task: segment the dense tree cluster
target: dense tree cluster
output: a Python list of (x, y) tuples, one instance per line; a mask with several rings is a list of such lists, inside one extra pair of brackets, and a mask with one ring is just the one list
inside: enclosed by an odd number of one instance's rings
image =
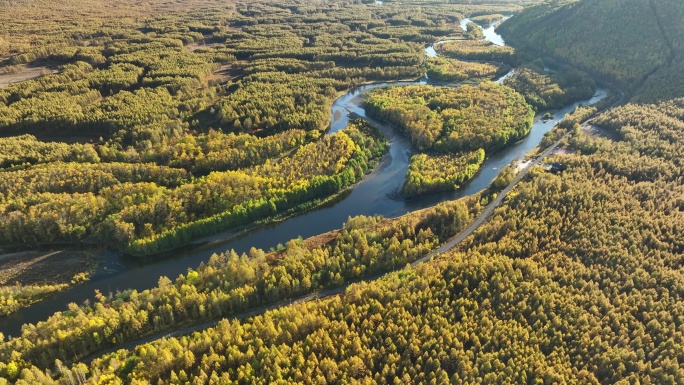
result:
[(442, 43), (435, 48), (441, 55), (452, 58), (468, 60), (491, 61), (500, 63), (502, 62), (511, 63), (514, 57), (515, 50), (509, 46), (498, 46), (486, 40), (465, 40)]
[[(625, 155), (617, 153), (615, 157), (605, 159), (602, 166), (633, 181), (648, 180), (658, 177), (669, 182), (682, 184), (682, 177), (684, 173), (684, 162), (681, 155), (684, 150), (684, 99), (680, 98), (653, 105), (646, 105), (630, 104), (613, 109), (601, 115), (596, 119), (595, 123), (614, 131), (624, 140), (628, 142), (630, 147), (634, 152), (633, 156), (638, 159), (637, 163), (631, 166), (622, 164), (627, 159)], [(681, 213), (683, 200), (679, 197), (679, 209)]]
[(435, 58), (427, 58), (426, 63), (427, 76), (432, 80), (452, 82), (457, 82), (474, 78), (493, 78), (506, 72), (509, 68), (506, 66), (499, 66), (494, 64), (463, 61), (455, 59), (437, 57)]
[(524, 95), (527, 102), (534, 106), (539, 110), (553, 109), (562, 107), (576, 101), (588, 99), (594, 94), (596, 87), (594, 80), (588, 74), (563, 66), (562, 70), (548, 68), (542, 61), (532, 63), (516, 68), (514, 75), (505, 79), (504, 84), (514, 89)]
[[(384, 145), (353, 129), (332, 139), (319, 135), (328, 128), (330, 103), (344, 90), (366, 81), (413, 78), (422, 75), (423, 44), (463, 32), (457, 25), (463, 15), (482, 6), (440, 5), (427, 4), (408, 8), (350, 3), (348, 8), (332, 4), (305, 5), (285, 2), (222, 4), (196, 0), (183, 6), (153, 1), (142, 6), (122, 1), (101, 14), (102, 5), (67, 1), (58, 8), (47, 6), (37, 10), (29, 4), (11, 4), (15, 18), (34, 26), (18, 28), (16, 20), (1, 16), (0, 36), (12, 36), (12, 44), (1, 43), (0, 67), (10, 73), (22, 66), (48, 64), (58, 72), (0, 89), (0, 131), (5, 135), (32, 133), (0, 140), (2, 175), (0, 239), (7, 243), (75, 242), (87, 237), (138, 254), (152, 253), (208, 233), (287, 211), (326, 197), (359, 178), (374, 162)], [(83, 20), (77, 27), (66, 21), (79, 9), (84, 9)], [(34, 23), (28, 13), (38, 12), (45, 23)], [(67, 139), (91, 144), (44, 142)], [(193, 7), (202, 9), (201, 15), (186, 11)], [(500, 10), (513, 10), (516, 6), (501, 5)]]
[(424, 86), (396, 86), (373, 90), (365, 99), (366, 112), (394, 124), (407, 134), (419, 151), (430, 153), (413, 156), (402, 191), (408, 196), (456, 189), (475, 175), (485, 157), (485, 152), (494, 152), (528, 134), (532, 126), (534, 112), (521, 95), (507, 87), (490, 82), (485, 82), (477, 86), (464, 85), (456, 88)]
[(180, 40), (173, 40), (167, 45), (133, 36), (102, 44), (101, 48), (107, 56), (107, 62), (99, 65), (73, 59), (75, 63), (63, 65), (61, 73), (48, 75), (16, 84), (0, 90), (0, 127), (6, 134), (19, 131), (39, 131), (44, 135), (52, 131), (83, 133), (91, 137), (112, 136), (121, 143), (128, 144), (144, 141), (156, 143), (183, 130), (187, 125), (184, 120), (203, 106), (200, 99), (212, 97), (216, 92), (208, 87), (214, 71), (218, 69), (220, 63), (230, 63), (234, 57), (213, 53), (189, 53)]
[(100, 159), (94, 146), (90, 144), (70, 144), (54, 142), (46, 142), (38, 141), (35, 136), (27, 135), (8, 138), (0, 138), (0, 168), (4, 169), (8, 169), (31, 165), (55, 162), (85, 162), (94, 163), (99, 162)]
[(486, 28), (500, 21), (504, 18), (504, 15), (500, 14), (485, 14), (487, 15), (472, 16), (471, 19), (474, 22)]
[[(79, 363), (68, 368), (59, 362), (53, 376), (64, 383), (79, 376), (103, 383), (289, 383), (508, 383), (645, 383), (676, 384), (684, 381), (684, 370), (679, 366), (684, 352), (681, 257), (684, 247), (680, 234), (684, 230), (682, 168), (682, 100), (650, 106), (630, 105), (602, 114), (600, 123), (624, 134), (618, 143), (596, 138), (597, 151), (589, 155), (563, 155), (568, 170), (560, 176), (538, 170), (518, 185), (487, 223), (455, 250), (415, 268), (402, 270), (373, 282), (353, 285), (340, 297), (288, 306), (244, 321), (221, 321), (217, 326), (183, 337), (162, 339), (106, 355), (87, 366)], [(16, 352), (13, 360), (1, 365), (5, 377), (53, 381), (39, 368), (23, 361)], [(362, 226), (378, 226), (377, 219), (357, 219), (339, 234)], [(190, 273), (178, 281), (197, 280), (203, 275)], [(303, 248), (293, 241), (282, 253)], [(571, 141), (568, 151), (582, 150)]]
[(454, 155), (431, 156), (426, 154), (420, 154), (412, 156), (407, 173), (406, 180), (401, 191), (408, 196), (412, 196), (435, 192), (456, 190), (465, 182), (469, 180), (476, 174), (485, 158), (485, 152), (482, 148), (476, 151)]
[[(380, 132), (362, 122), (355, 122), (344, 131), (301, 146), (277, 161), (252, 159), (255, 164), (233, 170), (215, 171), (203, 177), (193, 177), (186, 170), (146, 163), (63, 163), (39, 164), (33, 167), (0, 173), (0, 236), (5, 244), (65, 242), (91, 237), (136, 254), (153, 253), (179, 245), (195, 237), (272, 216), (313, 200), (327, 197), (359, 179), (368, 171), (385, 151), (386, 143)], [(264, 159), (272, 154), (267, 149), (271, 144), (265, 143)], [(249, 151), (249, 139), (240, 148)], [(294, 132), (288, 132), (278, 138), (283, 139)], [(230, 139), (218, 137), (220, 143)]]
[[(282, 72), (262, 72), (240, 79), (240, 87), (219, 104), (218, 117), (224, 124), (229, 124), (234, 132), (254, 132), (260, 130), (273, 130), (277, 131), (290, 128), (312, 131), (322, 131), (327, 127), (329, 110), (337, 91), (330, 79), (316, 79), (307, 75), (289, 74)], [(344, 87), (343, 83), (339, 82), (340, 88)]]
[(0, 316), (4, 316), (13, 312), (22, 307), (27, 306), (46, 297), (54, 292), (62, 290), (68, 286), (67, 284), (49, 285), (17, 285), (11, 286), (0, 286)]
[(534, 113), (521, 95), (507, 87), (490, 82), (484, 82), (477, 86), (464, 85), (456, 88), (424, 86), (420, 85), (399, 87), (389, 87), (373, 91), (365, 98), (365, 107), (370, 114), (395, 124), (407, 134), (419, 150), (433, 150), (444, 154), (461, 151), (470, 151), (482, 148), (488, 151), (494, 151), (525, 136), (531, 129)]
[(340, 286), (347, 282), (403, 267), (407, 263), (421, 257), (464, 228), (480, 210), (478, 196), (458, 201), (445, 203), (432, 208), (391, 220), (374, 217), (351, 217), (341, 230), (305, 240), (293, 240), (272, 252), (253, 249), (247, 254), (240, 256), (233, 251), (215, 255), (206, 263), (171, 282), (167, 277), (161, 277), (157, 288), (141, 292), (127, 291), (108, 298), (98, 293), (92, 306), (71, 306), (69, 311), (56, 314), (45, 322), (23, 328), (21, 336), (4, 343), (0, 349), (0, 361), (8, 362), (20, 352), (23, 359), (49, 368), (55, 359), (70, 361), (101, 349), (149, 334), (234, 314), (325, 288)]
[(468, 39), (476, 40), (480, 40), (484, 38), (484, 34), (483, 30), (480, 26), (473, 22), (469, 22), (466, 26), (467, 31), (465, 35)]
[(281, 158), (316, 137), (302, 130), (289, 130), (263, 137), (247, 134), (224, 133), (220, 131), (212, 130), (205, 134), (184, 134), (169, 141), (165, 141), (148, 148), (138, 150), (130, 148), (123, 150), (112, 147), (102, 147), (98, 148), (101, 158), (106, 161), (115, 161), (131, 163), (153, 162), (160, 166), (165, 165), (176, 168), (182, 168), (196, 175), (205, 175), (212, 171), (219, 171), (236, 170), (247, 167), (262, 164), (269, 160)]
[(681, 37), (684, 31), (681, 21), (684, 16), (684, 3), (674, 0), (655, 1), (647, 0), (553, 0), (533, 7), (502, 24), (499, 30), (509, 42), (527, 50), (553, 56), (561, 60), (611, 79), (624, 89), (635, 93), (635, 100), (642, 101), (664, 100), (684, 96), (684, 79), (682, 75), (684, 48)]

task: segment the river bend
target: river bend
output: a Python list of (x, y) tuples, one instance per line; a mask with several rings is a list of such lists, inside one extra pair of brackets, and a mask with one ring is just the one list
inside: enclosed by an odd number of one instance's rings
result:
[[(409, 140), (392, 127), (375, 122), (387, 137), (390, 144), (389, 150), (374, 171), (353, 187), (343, 192), (332, 201), (314, 210), (286, 220), (257, 228), (226, 240), (229, 233), (221, 233), (207, 238), (211, 243), (175, 251), (165, 258), (149, 259), (125, 258), (112, 251), (102, 250), (96, 252), (105, 261), (88, 282), (56, 294), (52, 297), (0, 319), (0, 331), (6, 336), (19, 335), (23, 323), (34, 323), (46, 319), (55, 312), (66, 310), (68, 303), (81, 303), (86, 299), (93, 299), (95, 289), (105, 294), (127, 289), (143, 290), (155, 287), (160, 276), (166, 276), (172, 279), (205, 261), (213, 254), (232, 249), (239, 253), (246, 252), (252, 247), (267, 249), (299, 236), (306, 238), (339, 228), (350, 216), (365, 215), (381, 215), (385, 217), (395, 217), (448, 200), (452, 200), (476, 193), (488, 186), (502, 168), (524, 155), (537, 146), (544, 135), (562, 118), (580, 104), (593, 104), (606, 97), (608, 92), (600, 88), (591, 99), (569, 105), (555, 112), (555, 118), (545, 122), (537, 118), (529, 135), (520, 141), (488, 157), (475, 177), (458, 191), (423, 196), (408, 200), (401, 198), (398, 192), (402, 186), (413, 150)], [(361, 93), (380, 87), (402, 84), (428, 84), (429, 80), (424, 78), (414, 82), (375, 83), (354, 88), (336, 100), (332, 106), (330, 133), (343, 129), (349, 121), (349, 112), (366, 118)], [(496, 44), (505, 45), (504, 41), (495, 31), (495, 26), (484, 29), (485, 38)], [(437, 55), (432, 45), (425, 49), (428, 56)], [(461, 25), (467, 24), (470, 20), (465, 18)], [(502, 81), (510, 73), (497, 80)]]

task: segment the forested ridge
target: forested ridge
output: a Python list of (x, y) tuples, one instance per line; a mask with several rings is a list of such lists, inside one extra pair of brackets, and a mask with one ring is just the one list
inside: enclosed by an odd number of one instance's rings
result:
[(644, 102), (676, 98), (684, 95), (684, 80), (682, 68), (684, 49), (684, 41), (680, 38), (684, 32), (681, 21), (684, 16), (684, 3), (674, 0), (553, 0), (531, 7), (500, 26), (498, 30), (511, 43), (533, 52), (551, 56), (607, 78), (633, 94), (633, 100)]

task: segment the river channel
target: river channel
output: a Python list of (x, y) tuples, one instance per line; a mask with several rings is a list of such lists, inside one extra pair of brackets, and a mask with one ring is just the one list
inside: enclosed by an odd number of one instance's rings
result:
[[(305, 238), (340, 228), (349, 216), (364, 215), (381, 215), (385, 217), (396, 217), (412, 211), (432, 206), (443, 201), (456, 199), (473, 194), (487, 187), (503, 167), (520, 158), (537, 146), (544, 134), (568, 113), (580, 104), (593, 104), (606, 97), (608, 92), (599, 88), (591, 99), (569, 105), (555, 112), (555, 118), (545, 122), (537, 118), (529, 135), (520, 141), (489, 157), (483, 164), (477, 175), (459, 191), (429, 195), (407, 200), (402, 198), (398, 193), (404, 181), (410, 158), (413, 150), (408, 139), (390, 126), (377, 124), (391, 144), (388, 153), (380, 162), (374, 171), (353, 187), (343, 192), (334, 200), (319, 208), (289, 219), (229, 237), (229, 233), (223, 233), (207, 238), (208, 243), (175, 251), (164, 258), (148, 259), (126, 258), (113, 251), (97, 250), (97, 256), (105, 261), (89, 281), (59, 293), (52, 297), (0, 319), (0, 331), (6, 336), (18, 336), (24, 323), (34, 323), (46, 319), (55, 312), (65, 310), (71, 301), (79, 304), (94, 297), (94, 291), (98, 290), (105, 294), (119, 290), (132, 289), (142, 290), (155, 287), (160, 276), (166, 276), (172, 279), (205, 261), (213, 254), (232, 249), (239, 253), (246, 252), (252, 247), (267, 249), (299, 236)], [(373, 89), (390, 85), (426, 84), (430, 81), (426, 78), (411, 82), (377, 83), (355, 88), (336, 100), (331, 108), (331, 133), (346, 127), (350, 113), (366, 118), (361, 97), (362, 93)], [(495, 31), (495, 26), (484, 29), (485, 38), (496, 44), (505, 45), (504, 41)], [(437, 55), (431, 46), (425, 49), (428, 56)], [(463, 19), (462, 24), (466, 24), (471, 20)]]

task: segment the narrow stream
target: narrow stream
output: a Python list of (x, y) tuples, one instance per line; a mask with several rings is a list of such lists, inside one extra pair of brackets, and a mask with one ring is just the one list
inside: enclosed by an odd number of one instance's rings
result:
[[(100, 269), (89, 281), (0, 319), (0, 330), (6, 337), (19, 335), (23, 323), (34, 323), (46, 319), (55, 312), (65, 310), (70, 302), (80, 304), (86, 299), (93, 299), (95, 289), (105, 294), (131, 288), (141, 290), (156, 286), (160, 276), (166, 276), (172, 279), (205, 261), (213, 254), (232, 249), (239, 253), (246, 252), (252, 247), (267, 249), (299, 236), (306, 238), (339, 228), (350, 216), (363, 215), (381, 215), (387, 217), (396, 217), (412, 211), (432, 206), (442, 201), (456, 199), (473, 194), (487, 187), (502, 168), (524, 155), (537, 146), (545, 133), (579, 104), (593, 104), (606, 97), (608, 92), (600, 88), (591, 99), (569, 105), (556, 112), (555, 119), (544, 122), (537, 119), (528, 136), (511, 146), (491, 156), (482, 164), (482, 168), (471, 181), (458, 191), (429, 195), (407, 200), (400, 197), (398, 193), (404, 181), (412, 149), (408, 139), (389, 126), (383, 125), (379, 127), (391, 143), (389, 151), (374, 171), (353, 188), (342, 193), (333, 201), (310, 212), (276, 223), (257, 228), (225, 241), (228, 233), (217, 234), (206, 239), (215, 242), (201, 246), (191, 246), (183, 250), (175, 251), (162, 260), (123, 258), (113, 251), (101, 250), (97, 254), (105, 260)], [(355, 88), (335, 101), (332, 107), (330, 133), (345, 128), (349, 120), (349, 111), (365, 118), (361, 95), (365, 91), (393, 84), (426, 84), (428, 79), (412, 82), (378, 83)], [(426, 49), (427, 55), (435, 52), (432, 46)]]

